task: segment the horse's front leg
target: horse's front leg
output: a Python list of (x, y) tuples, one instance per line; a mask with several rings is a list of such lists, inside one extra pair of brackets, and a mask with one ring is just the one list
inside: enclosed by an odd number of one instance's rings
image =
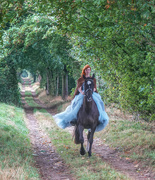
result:
[(83, 134), (84, 127), (81, 125), (78, 126), (79, 134), (79, 140), (81, 144), (80, 154), (83, 155), (86, 153), (83, 145), (84, 141)]
[(93, 142), (93, 138), (94, 134), (96, 128), (92, 128), (94, 129), (90, 129), (92, 130), (89, 132), (87, 137), (90, 144), (89, 147), (88, 154), (90, 158), (91, 155), (91, 151)]

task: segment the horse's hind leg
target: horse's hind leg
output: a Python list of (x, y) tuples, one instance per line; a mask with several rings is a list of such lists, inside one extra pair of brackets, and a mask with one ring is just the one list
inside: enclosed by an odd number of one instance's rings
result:
[(84, 127), (80, 125), (79, 125), (78, 129), (79, 127), (78, 131), (79, 129), (79, 140), (81, 144), (80, 153), (82, 155), (84, 155), (86, 153), (83, 145), (84, 141), (83, 134)]

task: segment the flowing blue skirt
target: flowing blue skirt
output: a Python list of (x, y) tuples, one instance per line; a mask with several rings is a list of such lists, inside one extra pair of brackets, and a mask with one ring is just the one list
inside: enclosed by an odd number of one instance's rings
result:
[[(55, 115), (56, 116), (53, 116), (57, 125), (61, 128), (64, 129), (64, 128), (72, 126), (71, 121), (76, 121), (77, 119), (77, 115), (80, 108), (83, 102), (84, 95), (80, 94), (75, 96), (73, 100), (72, 100), (70, 105), (67, 107), (65, 111)], [(105, 113), (104, 104), (101, 98), (101, 97), (98, 93), (94, 92), (93, 91), (93, 96), (92, 96), (98, 108), (99, 112), (99, 120), (100, 124), (96, 127), (96, 132), (99, 131), (103, 130), (105, 128), (109, 121), (109, 118), (106, 112)]]

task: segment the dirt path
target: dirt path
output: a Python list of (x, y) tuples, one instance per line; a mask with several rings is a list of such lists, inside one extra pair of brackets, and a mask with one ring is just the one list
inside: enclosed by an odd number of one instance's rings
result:
[(63, 161), (59, 155), (59, 154), (56, 153), (54, 147), (53, 147), (49, 137), (40, 129), (36, 119), (33, 114), (33, 110), (29, 109), (29, 110), (26, 109), (25, 111), (26, 115), (27, 123), (26, 121), (27, 126), (30, 131), (30, 137), (34, 152), (34, 154), (33, 155), (36, 162), (36, 167), (39, 168), (40, 174), (42, 179), (45, 180), (71, 180), (73, 179), (69, 173), (69, 171), (66, 164)]
[[(25, 111), (26, 117), (25, 121), (28, 129), (29, 129), (30, 133), (29, 134), (31, 142), (33, 149), (33, 155), (36, 163), (36, 167), (37, 167), (40, 173), (41, 179), (46, 180), (74, 180), (76, 179), (72, 177), (69, 172), (69, 167), (64, 163), (59, 154), (55, 151), (54, 147), (51, 142), (50, 139), (39, 127), (37, 120), (33, 114), (33, 110), (34, 108), (29, 107), (25, 100), (24, 93), (22, 95), (22, 103), (25, 105), (23, 106)], [(40, 105), (40, 108), (45, 107), (38, 99), (35, 99), (35, 101), (36, 102)], [(35, 94), (34, 93), (34, 98), (35, 98)], [(52, 111), (53, 110), (49, 111), (52, 112)]]
[[(110, 148), (110, 147), (106, 145), (98, 138), (94, 138), (93, 146), (91, 151), (101, 158), (117, 171), (120, 172), (133, 180), (153, 180), (155, 179), (154, 174), (149, 172), (149, 170), (140, 169), (142, 168), (138, 165), (136, 165), (129, 159), (121, 158), (121, 154), (118, 150)], [(73, 132), (73, 128), (71, 127), (66, 129), (72, 134)], [(86, 134), (84, 134), (85, 148), (86, 146), (87, 139)], [(80, 145), (79, 148), (80, 150)]]
[[(41, 174), (42, 179), (47, 179), (45, 180), (52, 179), (56, 180), (59, 179), (65, 179), (67, 180), (72, 179), (74, 178), (70, 176), (69, 171), (67, 167), (62, 160), (59, 155), (55, 152), (54, 148), (51, 143), (49, 137), (42, 132), (38, 125), (37, 120), (33, 115), (33, 110), (26, 105), (25, 114), (26, 112), (27, 121), (27, 125), (30, 131), (30, 136), (34, 150), (34, 155), (36, 162)], [(119, 151), (116, 150), (118, 149), (113, 149), (104, 144), (103, 143), (99, 138), (95, 138), (94, 140), (93, 147), (93, 151), (96, 155), (100, 157), (105, 161), (112, 167), (118, 171), (126, 175), (132, 179), (135, 180), (153, 180), (154, 178), (153, 172), (152, 174), (147, 170), (143, 170), (139, 165), (135, 164), (129, 159), (121, 158)], [(44, 108), (52, 115), (56, 112), (52, 109), (46, 108), (46, 106), (38, 100), (34, 92), (33, 97), (35, 102), (42, 108)], [(68, 128), (67, 130), (71, 133), (73, 132), (73, 128)], [(85, 143), (86, 141), (86, 135), (85, 137)]]
[(99, 138), (95, 138), (94, 141), (93, 151), (103, 159), (103, 161), (105, 161), (113, 167), (113, 168), (122, 173), (125, 174), (131, 178), (137, 180), (153, 180), (153, 175), (152, 175), (146, 171), (148, 170), (145, 171), (140, 168), (140, 166), (133, 164), (133, 162), (129, 159), (121, 158), (121, 155), (117, 149), (113, 149), (104, 144), (103, 143)]

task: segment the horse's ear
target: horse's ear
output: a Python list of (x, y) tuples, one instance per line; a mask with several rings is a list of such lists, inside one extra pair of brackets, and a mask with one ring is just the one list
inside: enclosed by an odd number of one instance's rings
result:
[(86, 79), (85, 75), (83, 75), (83, 78)]
[(93, 74), (92, 79), (94, 79), (95, 75), (96, 74)]

